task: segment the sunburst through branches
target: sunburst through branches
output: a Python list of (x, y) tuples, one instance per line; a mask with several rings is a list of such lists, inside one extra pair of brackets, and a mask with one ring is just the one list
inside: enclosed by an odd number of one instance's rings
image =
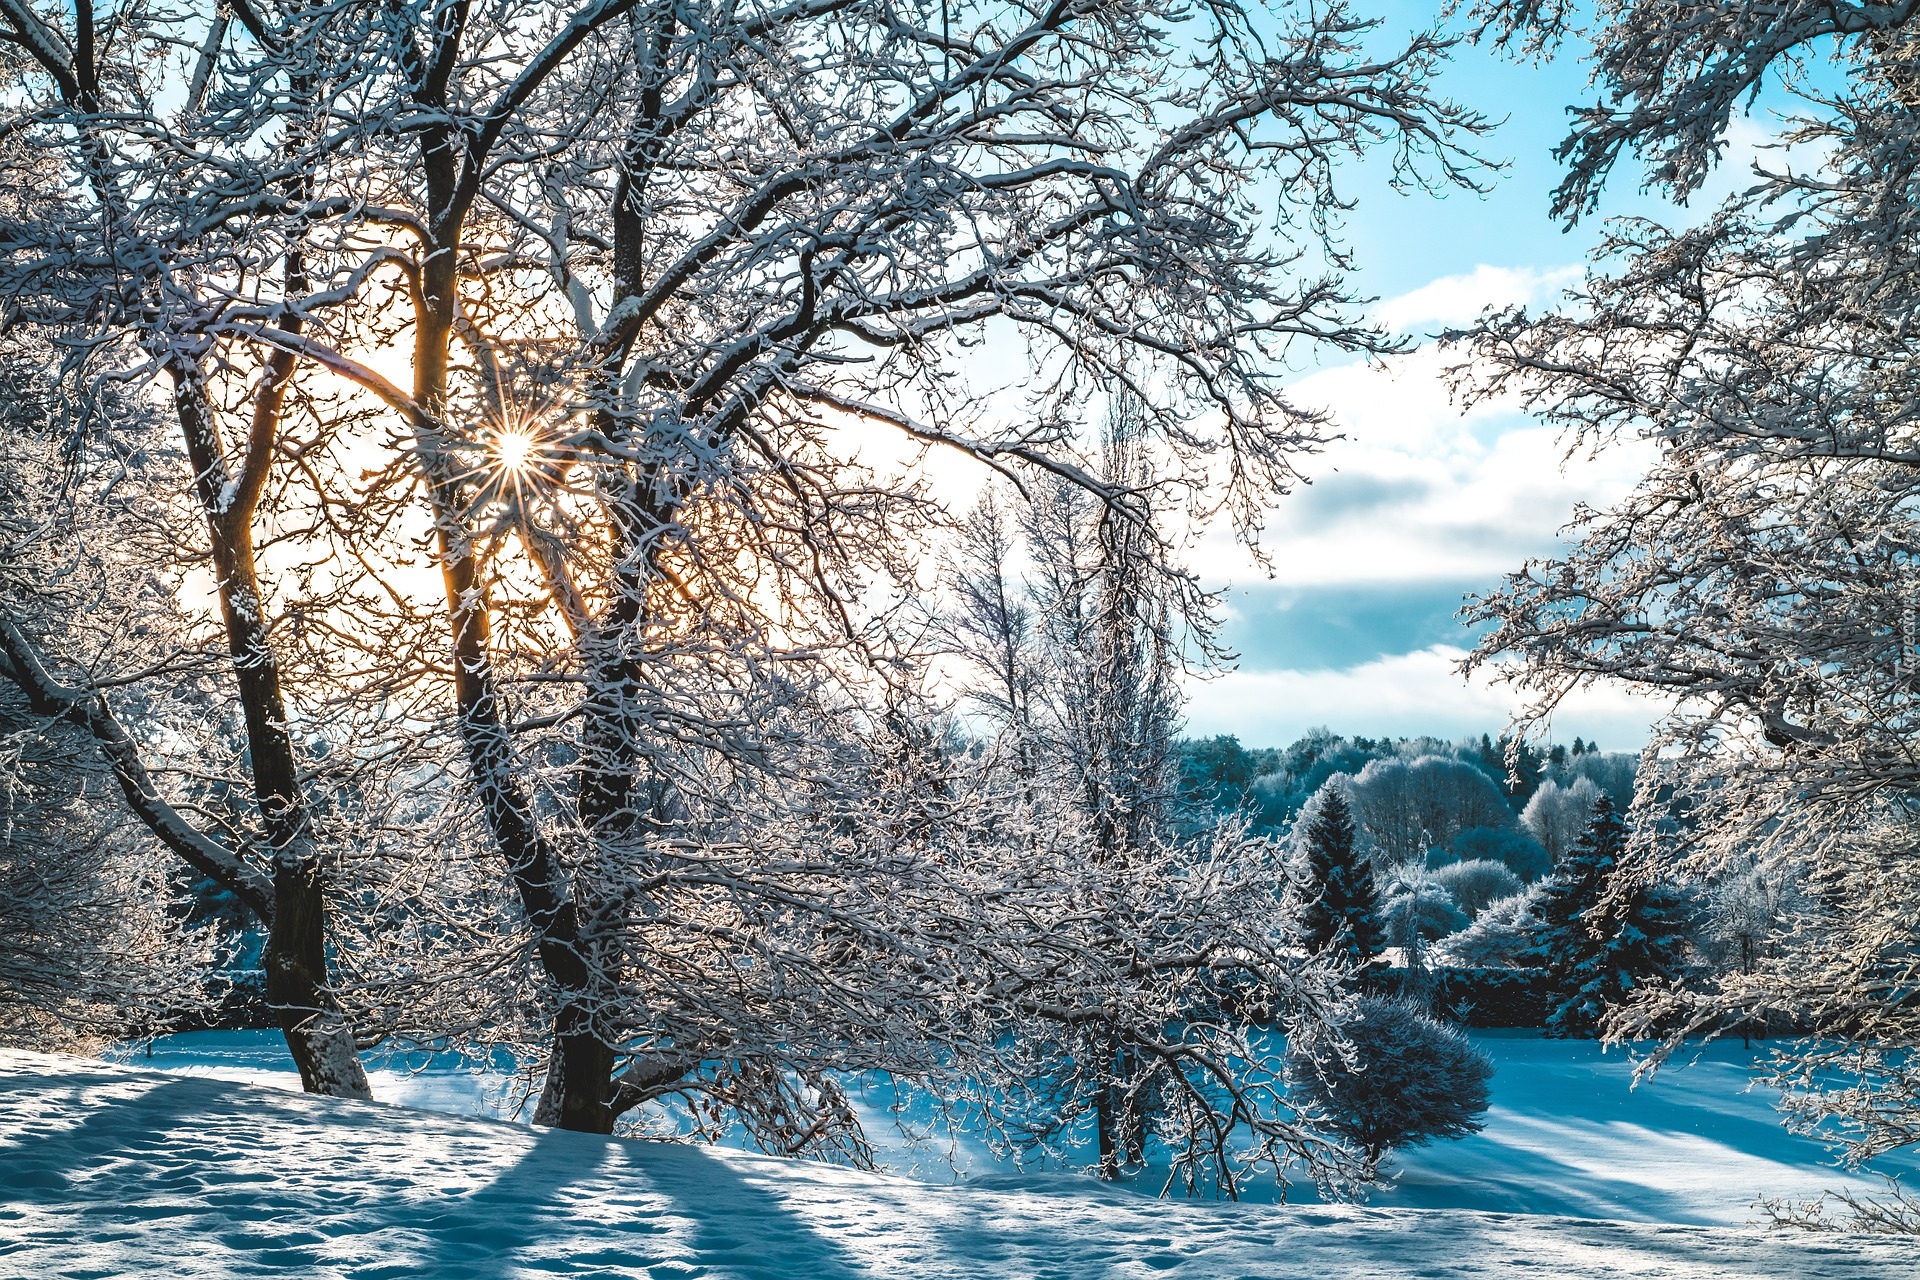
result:
[(492, 441), (492, 450), (501, 471), (511, 474), (521, 473), (536, 461), (538, 444), (536, 437), (530, 432), (518, 429), (500, 431)]
[(509, 508), (515, 519), (525, 518), (530, 503), (561, 488), (574, 455), (567, 445), (565, 426), (567, 412), (558, 394), (549, 393), (536, 400), (521, 400), (508, 386), (500, 385), (472, 441), (478, 446), (467, 477), (477, 485), (472, 499), (476, 508), (499, 502)]

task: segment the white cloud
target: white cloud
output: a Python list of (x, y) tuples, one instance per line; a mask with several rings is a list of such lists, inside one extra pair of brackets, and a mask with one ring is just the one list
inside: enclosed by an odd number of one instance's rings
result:
[[(1502, 730), (1521, 701), (1514, 691), (1478, 675), (1470, 684), (1453, 670), (1465, 651), (1448, 646), (1435, 646), (1412, 653), (1390, 656), (1342, 670), (1276, 670), (1235, 672), (1189, 687), (1188, 732), (1193, 735), (1234, 734), (1247, 745), (1284, 745), (1318, 724), (1341, 732), (1394, 737), (1428, 735), (1447, 738)], [(1639, 749), (1661, 707), (1612, 687), (1577, 691), (1555, 713), (1552, 728), (1556, 739), (1579, 735), (1614, 750)]]
[[(1530, 557), (1552, 552), (1577, 503), (1602, 507), (1622, 497), (1646, 467), (1648, 450), (1634, 442), (1568, 456), (1558, 431), (1526, 415), (1512, 399), (1485, 401), (1463, 412), (1448, 390), (1446, 370), (1466, 357), (1427, 345), (1401, 357), (1316, 371), (1290, 388), (1297, 403), (1330, 408), (1344, 437), (1302, 465), (1314, 481), (1278, 503), (1262, 543), (1272, 555), (1272, 578), (1283, 585), (1318, 586), (1392, 582), (1484, 580), (1490, 585)], [(1223, 527), (1209, 530), (1189, 558), (1194, 568), (1216, 583), (1244, 583), (1266, 577)]]
[(1470, 324), (1487, 308), (1552, 302), (1560, 291), (1582, 279), (1582, 268), (1574, 266), (1541, 269), (1531, 267), (1509, 268), (1480, 264), (1469, 274), (1442, 277), (1381, 303), (1376, 310), (1377, 318), (1391, 329), (1406, 332), (1421, 326), (1437, 328)]

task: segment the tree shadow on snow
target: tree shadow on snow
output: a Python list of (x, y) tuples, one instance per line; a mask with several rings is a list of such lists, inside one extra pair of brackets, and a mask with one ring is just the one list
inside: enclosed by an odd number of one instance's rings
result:
[(869, 1280), (869, 1275), (785, 1203), (727, 1160), (696, 1149), (445, 1116), (373, 1104), (337, 1103), (206, 1077), (76, 1070), (0, 1079), (0, 1115), (11, 1092), (21, 1095), (23, 1122), (0, 1125), (0, 1223), (32, 1206), (32, 1235), (0, 1238), (0, 1255), (33, 1256), (40, 1270), (56, 1272), (77, 1263), (92, 1274), (161, 1274), (179, 1265), (197, 1275), (498, 1278), (539, 1273), (724, 1276), (747, 1280)]

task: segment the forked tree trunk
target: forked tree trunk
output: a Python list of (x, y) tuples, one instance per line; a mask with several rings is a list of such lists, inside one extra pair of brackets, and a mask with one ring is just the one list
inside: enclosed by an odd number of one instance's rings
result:
[[(432, 438), (448, 400), (449, 347), (458, 310), (457, 244), (449, 244), (422, 264), (415, 332), (415, 402), (430, 418), (414, 425), (424, 433), (420, 451), (435, 516), (437, 551), (447, 603), (457, 719), (472, 781), (494, 845), (505, 863), (535, 935), (541, 967), (562, 992), (548, 1074), (534, 1121), (590, 1133), (610, 1133), (615, 1116), (612, 1110), (614, 1051), (598, 1039), (592, 1028), (593, 971), (576, 904), (567, 886), (557, 853), (541, 833), (527, 798), (516, 778), (511, 736), (491, 662), (489, 599), (473, 538), (459, 469)], [(427, 137), (423, 150), (432, 206), (441, 211), (451, 204), (453, 165), (449, 140)], [(457, 239), (457, 218), (435, 223)]]

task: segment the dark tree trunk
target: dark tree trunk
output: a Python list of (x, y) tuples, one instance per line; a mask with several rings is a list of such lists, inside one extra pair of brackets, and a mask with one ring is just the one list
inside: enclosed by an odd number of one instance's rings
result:
[(172, 366), (176, 411), (196, 475), (196, 487), (209, 528), (217, 585), (245, 721), (255, 794), (272, 863), (273, 911), (263, 958), (269, 999), (307, 1091), (335, 1096), (368, 1098), (371, 1093), (349, 1023), (327, 982), (325, 886), (292, 746), (278, 668), (263, 614), (250, 521), (262, 486), (291, 360), (277, 361), (255, 407), (255, 422), (245, 467), (238, 477), (230, 477), (198, 366), (182, 363)]
[(1099, 1162), (1099, 1176), (1105, 1180), (1116, 1181), (1120, 1175), (1119, 1159), (1115, 1138), (1115, 1116), (1114, 1089), (1110, 1083), (1102, 1082), (1095, 1093), (1095, 1116)]
[[(491, 664), (489, 602), (470, 530), (459, 471), (431, 440), (421, 450), (435, 511), (438, 553), (448, 607), (458, 722), (472, 780), (489, 830), (535, 933), (541, 966), (562, 992), (548, 1077), (535, 1117), (536, 1122), (591, 1133), (611, 1133), (614, 1053), (594, 1032), (592, 1013), (595, 979), (576, 901), (568, 889), (557, 852), (542, 835), (515, 775), (511, 737)], [(419, 425), (433, 433), (446, 406), (450, 345), (458, 312), (458, 212), (453, 209), (454, 166), (450, 140), (429, 129), (422, 145), (435, 233), (448, 240), (422, 264), (416, 314), (415, 400), (433, 421)]]

